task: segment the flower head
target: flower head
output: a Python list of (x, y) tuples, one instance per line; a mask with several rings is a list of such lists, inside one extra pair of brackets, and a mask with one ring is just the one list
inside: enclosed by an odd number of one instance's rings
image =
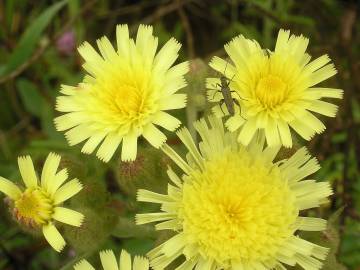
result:
[(56, 251), (60, 252), (65, 245), (65, 241), (54, 225), (54, 221), (59, 221), (66, 224), (78, 227), (81, 226), (84, 216), (78, 212), (61, 206), (63, 202), (77, 194), (83, 187), (77, 178), (65, 183), (68, 176), (66, 168), (58, 172), (57, 171), (60, 161), (60, 156), (50, 152), (47, 158), (44, 165), (40, 181), (39, 181), (35, 171), (32, 159), (28, 156), (18, 158), (18, 163), (21, 176), (25, 185), (24, 189), (20, 188), (12, 182), (0, 176), (0, 191), (10, 198), (12, 211), (16, 220), (20, 223), (29, 227), (42, 229), (45, 238), (48, 242)]
[(75, 31), (74, 33), (73, 29), (62, 34), (56, 41), (56, 47), (58, 51), (62, 54), (67, 55), (72, 55), (76, 47), (76, 40)]
[[(124, 250), (122, 250), (119, 262), (119, 266), (113, 251), (109, 250), (104, 251), (100, 252), (100, 257), (102, 265), (104, 270), (149, 270), (149, 263), (147, 259), (142, 257), (136, 256), (132, 264), (131, 260), (131, 256)], [(88, 261), (82, 260), (74, 266), (74, 270), (95, 270)]]
[(123, 161), (127, 161), (136, 159), (138, 137), (142, 135), (150, 144), (157, 148), (165, 142), (166, 137), (155, 125), (160, 126), (173, 132), (182, 122), (164, 111), (185, 107), (186, 95), (175, 93), (186, 85), (184, 75), (188, 70), (188, 63), (184, 62), (174, 66), (181, 45), (174, 39), (170, 39), (156, 55), (159, 40), (152, 35), (153, 27), (140, 25), (135, 41), (129, 37), (128, 25), (118, 25), (116, 30), (117, 40), (117, 51), (113, 48), (109, 40), (105, 36), (97, 41), (101, 56), (97, 53), (89, 43), (85, 42), (78, 50), (81, 55), (85, 60), (83, 67), (89, 73), (77, 87), (63, 85), (61, 91), (64, 95), (57, 98), (56, 110), (66, 113), (55, 119), (55, 124), (58, 131), (68, 130), (65, 134), (70, 146), (86, 141), (81, 151), (90, 155), (98, 145), (97, 156), (105, 162), (109, 161), (122, 141), (122, 150), (121, 157)]
[(328, 251), (327, 249), (302, 239), (296, 235), (297, 230), (312, 231), (323, 231), (326, 226), (326, 221), (319, 218), (299, 216), (301, 210), (317, 207), (326, 201), (327, 196), (331, 195), (332, 191), (328, 183), (307, 179), (307, 177), (319, 169), (316, 159), (310, 157), (305, 148), (300, 149), (289, 159), (273, 162), (280, 147), (264, 147), (264, 136), (256, 137), (246, 148), (237, 142), (236, 133), (225, 132), (221, 120), (217, 118), (210, 118), (210, 125), (203, 119), (194, 124), (202, 140), (197, 148), (188, 130), (184, 128), (177, 133), (179, 137), (188, 150), (187, 159), (183, 159), (166, 144), (162, 149), (185, 173), (180, 179), (170, 167), (167, 174), (173, 183), (168, 186), (168, 194), (164, 195), (144, 190), (138, 191), (138, 200), (161, 204), (161, 213), (139, 214), (135, 218), (138, 224), (153, 222), (161, 222), (156, 225), (157, 230), (174, 230), (177, 234), (148, 253), (151, 266), (155, 269), (163, 269), (178, 257), (184, 255), (186, 259), (182, 264), (181, 269), (226, 269), (285, 269), (285, 265), (293, 265), (298, 264), (305, 269), (320, 269)]
[[(222, 74), (228, 79), (236, 113), (226, 121), (226, 126), (232, 131), (242, 128), (237, 139), (246, 146), (250, 142), (257, 130), (265, 131), (266, 140), (269, 147), (280, 143), (286, 147), (292, 147), (292, 139), (290, 127), (304, 139), (309, 140), (316, 134), (324, 131), (325, 125), (313, 114), (316, 113), (331, 117), (335, 116), (338, 106), (320, 99), (325, 98), (342, 98), (343, 91), (339, 89), (317, 87), (316, 85), (336, 74), (336, 70), (326, 54), (310, 62), (311, 57), (306, 52), (309, 40), (302, 36), (290, 35), (289, 31), (279, 30), (275, 51), (263, 50), (256, 41), (248, 40), (241, 36), (235, 38), (224, 47), (232, 62), (232, 64), (215, 56), (209, 65)], [(208, 93), (210, 101), (219, 103), (223, 98), (220, 89), (220, 78), (208, 78), (207, 83)], [(218, 104), (214, 108), (215, 114), (220, 117), (224, 115), (225, 107)]]

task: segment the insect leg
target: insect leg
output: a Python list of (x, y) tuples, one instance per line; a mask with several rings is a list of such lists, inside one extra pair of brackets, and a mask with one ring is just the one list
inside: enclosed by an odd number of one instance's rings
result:
[(219, 103), (220, 107), (220, 108), (223, 114), (226, 115), (226, 114), (223, 109), (222, 106), (224, 103), (225, 102), (223, 98), (222, 101), (221, 99)]
[(265, 49), (263, 51), (265, 56), (270, 57), (271, 55), (269, 50)]
[(242, 115), (242, 114), (241, 106), (238, 100), (237, 99), (233, 99), (233, 102), (239, 107), (240, 113), (240, 117), (242, 117), (245, 121), (245, 119)]
[(229, 91), (232, 93), (236, 93), (238, 95), (239, 99), (247, 101), (247, 99), (242, 98), (238, 92), (236, 91)]
[(217, 90), (216, 87), (220, 87), (221, 89), (221, 84), (219, 83), (213, 83), (211, 86), (215, 89), (213, 90)]
[[(218, 90), (216, 91), (215, 91), (213, 96), (212, 99), (213, 100), (214, 100), (216, 93), (221, 92), (220, 90), (216, 89), (213, 90)], [(217, 84), (215, 84), (214, 89), (216, 85), (217, 86), (221, 88), (221, 86), (218, 82)]]
[(218, 92), (220, 92), (218, 89), (216, 92), (215, 90), (213, 97), (212, 95), (212, 100), (214, 100), (215, 96)]

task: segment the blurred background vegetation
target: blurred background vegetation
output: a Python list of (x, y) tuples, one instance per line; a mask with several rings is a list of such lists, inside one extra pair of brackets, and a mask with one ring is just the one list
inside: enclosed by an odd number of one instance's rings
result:
[[(323, 134), (317, 136), (310, 142), (299, 141), (299, 145), (306, 144), (314, 156), (318, 157), (322, 167), (315, 179), (330, 181), (335, 191), (330, 203), (316, 212), (307, 213), (330, 219), (328, 230), (320, 234), (308, 234), (304, 237), (332, 248), (324, 269), (360, 269), (360, 128), (360, 44), (359, 1), (316, 0), (229, 0), (225, 1), (205, 0), (89, 0), (47, 1), (2, 0), (0, 7), (0, 175), (17, 182), (20, 178), (16, 160), (19, 155), (31, 154), (39, 171), (47, 154), (52, 150), (63, 156), (61, 166), (68, 167), (72, 176), (78, 177), (85, 185), (84, 190), (71, 201), (72, 207), (83, 212), (87, 218), (81, 229), (74, 229), (69, 226), (61, 228), (68, 243), (67, 248), (60, 255), (53, 251), (38, 233), (18, 226), (9, 212), (4, 196), (0, 194), (0, 269), (70, 269), (73, 263), (81, 257), (89, 257), (95, 265), (99, 263), (97, 253), (100, 249), (111, 248), (118, 252), (122, 247), (134, 254), (144, 254), (156, 244), (169, 237), (169, 233), (155, 233), (152, 226), (135, 226), (133, 221), (134, 213), (148, 211), (151, 206), (135, 203), (135, 193), (137, 186), (163, 192), (167, 181), (165, 170), (170, 161), (159, 151), (145, 146), (140, 147), (138, 159), (132, 163), (121, 163), (116, 157), (107, 165), (92, 156), (80, 154), (80, 147), (68, 147), (63, 135), (54, 129), (53, 119), (57, 114), (54, 110), (54, 103), (61, 84), (75, 85), (82, 80), (84, 72), (81, 68), (82, 60), (75, 49), (85, 40), (94, 45), (97, 38), (106, 35), (114, 42), (116, 24), (127, 23), (134, 35), (140, 23), (153, 25), (160, 44), (164, 44), (172, 35), (183, 44), (180, 61), (191, 59), (191, 72), (188, 76), (189, 86), (186, 90), (190, 95), (188, 108), (177, 113), (184, 125), (188, 125), (209, 109), (205, 98), (204, 79), (210, 72), (206, 65), (213, 55), (224, 56), (223, 45), (236, 35), (241, 34), (273, 49), (278, 28), (290, 29), (294, 34), (302, 34), (310, 38), (309, 52), (315, 57), (328, 53), (333, 60), (339, 73), (323, 85), (344, 89), (344, 99), (340, 103), (340, 109), (336, 119), (324, 118), (327, 128)], [(169, 143), (177, 147), (178, 142), (174, 134), (169, 134)]]

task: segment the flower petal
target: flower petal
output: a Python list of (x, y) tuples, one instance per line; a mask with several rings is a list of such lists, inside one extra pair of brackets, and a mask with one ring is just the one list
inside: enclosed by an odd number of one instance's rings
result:
[(131, 262), (131, 257), (129, 253), (127, 252), (125, 251), (127, 250), (122, 250), (120, 256), (120, 268), (118, 269), (125, 270), (131, 270), (132, 263)]
[(86, 62), (89, 62), (95, 65), (102, 65), (103, 61), (103, 59), (96, 51), (88, 42), (84, 42), (78, 49), (78, 51), (83, 58)]
[(314, 112), (330, 117), (335, 117), (336, 113), (338, 109), (338, 106), (335, 105), (324, 101), (318, 100), (316, 100), (311, 103), (311, 104), (307, 109)]
[(174, 131), (175, 130), (181, 125), (181, 121), (178, 120), (178, 119), (167, 113), (162, 111), (160, 111), (154, 116), (153, 123), (162, 127), (170, 131)]
[(109, 61), (110, 62), (115, 59), (116, 59), (117, 55), (117, 54), (111, 43), (107, 37), (103, 37), (99, 39), (98, 38), (97, 43), (98, 47), (101, 54), (105, 61)]
[(154, 60), (154, 68), (153, 72), (158, 73), (162, 73), (169, 69), (170, 67), (175, 61), (178, 57), (178, 52), (180, 49), (181, 45), (176, 39), (172, 38), (160, 49)]
[(18, 186), (17, 186), (12, 182), (0, 176), (0, 191), (4, 193), (6, 195), (13, 200), (15, 200), (19, 198), (20, 197), (22, 192), (21, 191)]
[(48, 224), (43, 226), (42, 230), (45, 238), (47, 241), (53, 248), (55, 250), (60, 253), (66, 244), (64, 239), (56, 228), (52, 223), (50, 223)]
[(187, 96), (186, 94), (173, 94), (172, 96), (166, 97), (159, 100), (159, 106), (161, 110), (167, 110), (180, 109), (185, 107), (186, 106)]
[(21, 176), (27, 188), (28, 187), (35, 187), (38, 185), (37, 178), (32, 160), (30, 156), (27, 156), (23, 157), (19, 157), (18, 160), (18, 164)]
[(122, 136), (119, 135), (115, 133), (110, 133), (105, 139), (99, 148), (96, 155), (99, 159), (105, 162), (108, 162), (114, 154), (122, 140)]
[(52, 180), (55, 176), (57, 170), (60, 163), (60, 161), (61, 157), (58, 155), (54, 153), (50, 153), (47, 158), (44, 164), (41, 177), (41, 186), (47, 190), (48, 188), (48, 182)]
[(270, 148), (271, 147), (280, 144), (280, 139), (278, 129), (275, 120), (271, 118), (269, 118), (267, 122), (267, 127), (266, 125), (265, 132), (266, 140)]
[(280, 120), (276, 123), (278, 124), (278, 128), (282, 144), (286, 147), (291, 148), (292, 146), (292, 138), (288, 124), (284, 121)]
[(245, 121), (244, 118), (239, 115), (234, 115), (234, 116), (229, 118), (226, 122), (225, 124), (229, 131), (233, 132), (239, 128), (243, 125)]
[(310, 87), (315, 85), (335, 75), (337, 72), (333, 64), (329, 64), (325, 66), (312, 73), (310, 77)]
[(101, 131), (97, 131), (99, 132), (95, 132), (86, 142), (81, 150), (81, 152), (88, 154), (91, 154), (100, 143), (105, 137), (107, 134), (108, 133)]
[(76, 194), (81, 191), (83, 187), (77, 178), (74, 179), (68, 182), (58, 189), (55, 193), (53, 199), (55, 205), (59, 204), (74, 196)]
[(166, 136), (157, 128), (152, 124), (150, 122), (144, 129), (142, 134), (143, 136), (150, 144), (156, 148), (158, 148), (163, 145), (166, 140)]
[(331, 60), (328, 55), (323, 55), (319, 57), (312, 61), (308, 64), (305, 66), (304, 70), (310, 73), (312, 73), (321, 68), (331, 61)]
[(135, 160), (137, 153), (137, 136), (134, 134), (129, 134), (125, 136), (124, 135), (122, 147), (121, 160), (124, 161), (130, 161)]
[(54, 194), (61, 185), (67, 180), (68, 176), (68, 174), (67, 169), (64, 168), (56, 174), (56, 176), (52, 179), (53, 180), (48, 182), (48, 191), (51, 195), (55, 195)]
[(136, 38), (136, 46), (143, 59), (145, 68), (146, 67), (150, 67), (152, 65), (157, 49), (158, 43), (158, 39), (153, 36), (153, 28), (152, 26), (144, 25), (140, 25), (138, 29), (137, 35)]
[[(240, 35), (239, 35), (227, 44), (224, 47), (225, 50), (237, 67), (238, 66), (243, 66), (247, 69), (247, 60), (250, 55), (252, 55), (252, 50), (254, 47), (254, 42), (252, 41), (247, 40), (244, 36)], [(261, 48), (258, 49), (261, 51)]]
[(329, 88), (314, 87), (308, 89), (310, 90), (305, 93), (309, 95), (309, 97), (307, 98), (317, 99), (324, 98), (322, 97), (333, 98), (342, 99), (343, 97), (343, 92), (345, 92), (341, 89)]
[(317, 133), (319, 134), (323, 132), (326, 128), (324, 124), (316, 117), (311, 113), (310, 113), (307, 111), (306, 110), (302, 118), (303, 123), (304, 122), (310, 127)]
[(314, 136), (315, 132), (314, 130), (309, 127), (302, 121), (298, 119), (295, 120), (289, 123), (289, 124), (300, 136), (306, 140), (309, 140)]
[(149, 268), (149, 263), (148, 259), (144, 258), (146, 257), (135, 256), (133, 264), (133, 270), (148, 270)]
[(83, 112), (71, 112), (57, 117), (54, 119), (54, 123), (57, 131), (63, 131), (67, 130), (87, 121), (89, 117)]
[(249, 119), (248, 119), (246, 123), (243, 125), (240, 133), (238, 137), (238, 139), (242, 144), (247, 145), (249, 144), (255, 133), (257, 129), (256, 125), (256, 121)]
[(105, 250), (105, 251), (100, 252), (100, 257), (103, 268), (107, 270), (119, 270), (115, 255), (114, 255), (113, 251), (109, 250)]
[(53, 217), (56, 220), (66, 224), (78, 227), (80, 227), (83, 222), (84, 216), (84, 215), (78, 212), (67, 208), (61, 207), (55, 207)]
[(298, 217), (297, 222), (296, 222), (299, 229), (299, 230), (308, 231), (323, 231), (326, 229), (327, 225), (327, 221), (323, 219), (319, 218), (311, 217)]
[(82, 260), (75, 265), (74, 266), (74, 270), (95, 270), (95, 269), (89, 262), (85, 260)]
[(85, 140), (92, 136), (94, 132), (87, 124), (81, 124), (77, 126), (73, 128), (72, 128), (65, 133), (65, 136), (70, 146), (76, 145), (76, 144), (80, 143)]
[(291, 31), (287, 30), (280, 29), (278, 33), (277, 41), (276, 42), (275, 52), (279, 52), (283, 50), (287, 47), (287, 44), (290, 36), (290, 32)]
[(128, 26), (125, 24), (121, 25), (117, 25), (116, 30), (116, 36), (118, 53), (123, 56), (128, 57), (129, 53), (129, 33)]
[(230, 79), (233, 77), (236, 72), (235, 67), (230, 63), (216, 56), (214, 56), (209, 64), (212, 68), (222, 74), (226, 77)]

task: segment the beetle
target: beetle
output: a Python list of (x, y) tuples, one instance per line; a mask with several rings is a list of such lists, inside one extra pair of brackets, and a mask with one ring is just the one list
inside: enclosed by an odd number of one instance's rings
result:
[[(231, 80), (229, 80), (223, 73), (220, 77), (220, 83), (215, 84), (220, 88), (220, 91), (215, 91), (213, 98), (214, 100), (215, 95), (217, 92), (221, 92), (221, 93), (223, 97), (220, 101), (220, 107), (223, 112), (222, 105), (225, 103), (227, 109), (230, 115), (233, 116), (235, 115), (235, 111), (234, 104), (238, 106), (240, 109), (240, 116), (241, 114), (241, 108), (240, 104), (238, 100), (232, 97), (231, 93), (235, 93), (238, 94), (239, 98), (242, 99), (239, 94), (235, 91), (231, 90), (229, 86), (231, 82), (235, 75), (235, 73)], [(226, 70), (228, 62), (227, 61), (225, 68), (224, 74), (226, 73)]]
[(229, 81), (226, 77), (222, 75), (220, 78), (220, 81), (221, 83), (217, 85), (219, 86), (223, 97), (224, 98), (220, 100), (220, 107), (222, 110), (222, 106), (225, 102), (226, 107), (228, 111), (231, 116), (234, 116), (235, 112), (234, 104), (235, 104), (240, 107), (239, 101), (236, 99), (232, 97), (231, 93), (236, 91), (231, 91), (229, 85), (231, 81)]

